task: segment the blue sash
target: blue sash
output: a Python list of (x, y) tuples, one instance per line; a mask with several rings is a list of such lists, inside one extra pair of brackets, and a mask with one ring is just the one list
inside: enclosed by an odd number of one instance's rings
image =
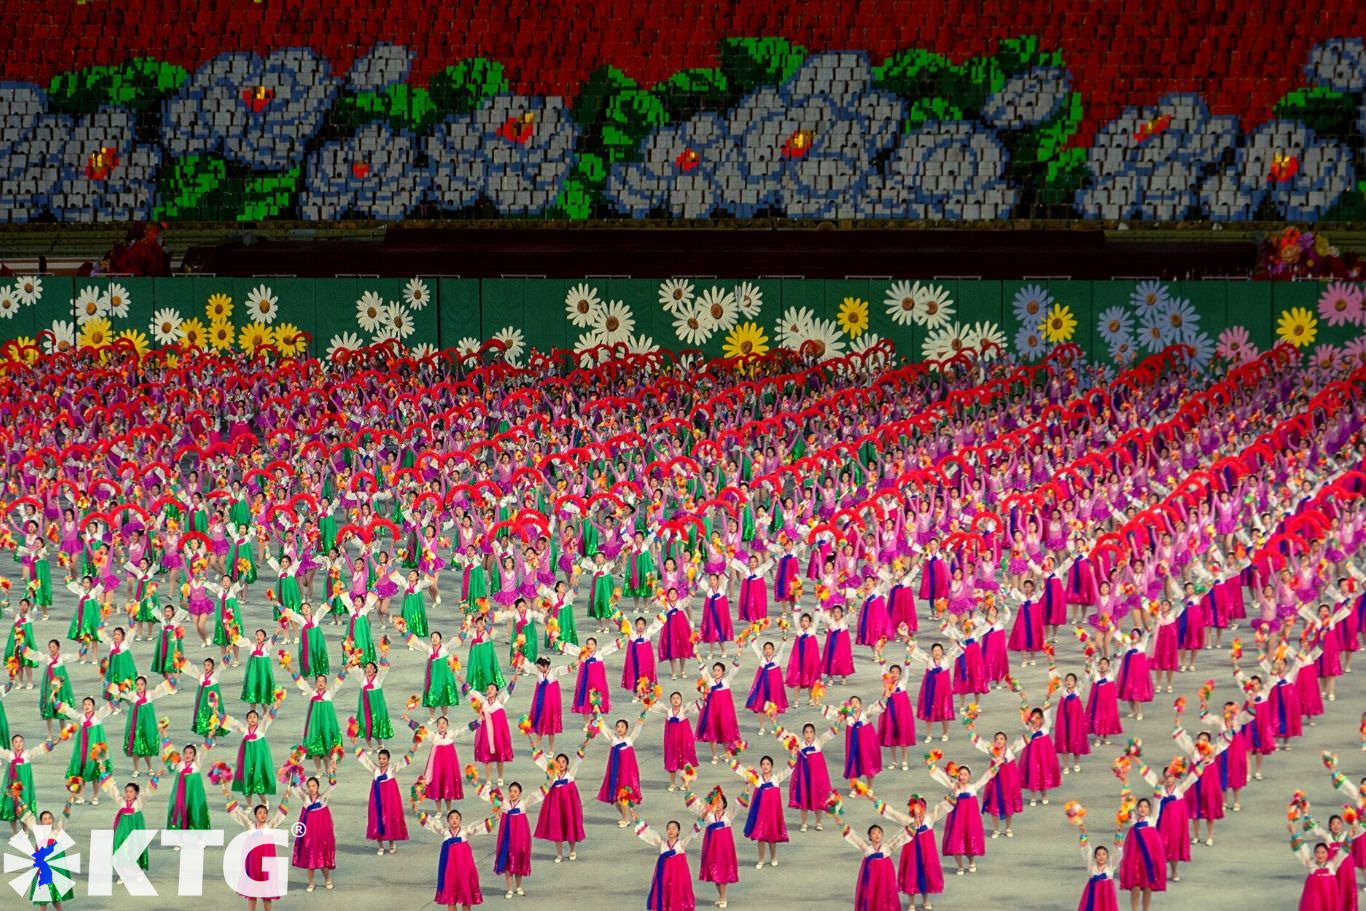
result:
[(864, 724), (861, 720), (849, 726), (849, 746), (846, 754), (845, 771), (845, 779), (857, 777), (862, 766), (861, 731)]
[[(1141, 831), (1149, 826), (1146, 822), (1140, 821), (1134, 825), (1135, 833), (1135, 841), (1145, 868), (1148, 885), (1155, 884), (1157, 880), (1157, 869)], [(1168, 800), (1176, 798), (1164, 797), (1162, 801), (1164, 805)]]
[(532, 702), (530, 714), (533, 727), (539, 726), (546, 700), (546, 692), (549, 686), (550, 680), (546, 679), (537, 682), (535, 691)]
[(931, 714), (936, 702), (936, 693), (940, 676), (944, 673), (943, 669), (936, 666), (930, 668), (925, 678), (924, 687), (922, 691), (922, 712), (927, 719)]
[(1085, 911), (1095, 911), (1096, 895), (1100, 888), (1102, 883), (1106, 881), (1109, 877), (1105, 874), (1095, 874), (1089, 878), (1085, 889), (1083, 907)]
[(652, 878), (651, 887), (647, 902), (647, 910), (652, 911), (665, 911), (666, 905), (666, 900), (664, 892), (664, 873), (667, 860), (677, 854), (677, 850), (669, 849), (660, 853), (656, 863), (654, 873)]
[(607, 792), (609, 800), (616, 803), (617, 797), (617, 785), (620, 778), (620, 759), (629, 744), (621, 743), (613, 746), (609, 754), (607, 774)]
[(912, 842), (916, 864), (916, 877), (917, 891), (922, 894), (928, 894), (928, 882), (924, 859), (921, 835), (931, 831), (929, 826), (921, 825), (917, 829)]
[(381, 783), (389, 779), (387, 773), (373, 779), (370, 798), (371, 810), (375, 817), (377, 834), (382, 838), (385, 834), (385, 825), (381, 793)]
[(769, 670), (775, 666), (767, 662), (761, 667), (749, 694), (746, 703), (747, 708), (757, 709), (761, 711), (767, 702), (772, 701)]
[(577, 708), (587, 704), (588, 686), (588, 675), (589, 669), (598, 659), (592, 655), (584, 660), (580, 666), (573, 699), (573, 705)]
[(709, 690), (703, 704), (698, 723), (698, 731), (699, 735), (705, 734), (709, 731), (708, 726), (712, 701), (712, 696), (721, 688), (721, 684), (713, 684)]
[(457, 835), (443, 840), (437, 872), (437, 890), (438, 894), (445, 890), (446, 877), (451, 850), (457, 845), (463, 843), (463, 838)]
[(759, 784), (755, 791), (753, 799), (750, 805), (743, 833), (746, 837), (753, 838), (752, 834), (757, 826), (760, 809), (764, 801), (765, 794), (774, 790), (776, 786), (771, 781)]
[(506, 818), (522, 814), (522, 809), (514, 808), (506, 811), (504, 819), (499, 829), (497, 843), (494, 873), (499, 874), (506, 872), (509, 868), (511, 826)]

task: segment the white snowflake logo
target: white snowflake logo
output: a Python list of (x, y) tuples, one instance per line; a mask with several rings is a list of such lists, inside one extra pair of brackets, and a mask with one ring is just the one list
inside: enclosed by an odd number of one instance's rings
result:
[(18, 873), (9, 881), (9, 886), (20, 896), (32, 895), (38, 901), (56, 901), (75, 885), (69, 874), (78, 874), (80, 870), (80, 854), (66, 852), (76, 844), (64, 831), (53, 832), (49, 826), (40, 825), (33, 828), (33, 841), (24, 830), (14, 834), (8, 842), (8, 849), (4, 856), (4, 874)]

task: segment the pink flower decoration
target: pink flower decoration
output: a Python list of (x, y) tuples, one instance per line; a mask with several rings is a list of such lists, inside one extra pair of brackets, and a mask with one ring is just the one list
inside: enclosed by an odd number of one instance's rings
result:
[(1327, 344), (1323, 344), (1316, 347), (1313, 354), (1313, 362), (1316, 367), (1327, 369), (1332, 369), (1338, 362), (1342, 352), (1335, 346)]
[(1320, 315), (1329, 326), (1338, 326), (1349, 324), (1361, 324), (1363, 317), (1363, 292), (1356, 286), (1347, 282), (1335, 281), (1327, 285), (1319, 298), (1318, 307)]
[(1216, 350), (1218, 356), (1235, 365), (1245, 363), (1256, 357), (1258, 353), (1256, 346), (1251, 342), (1247, 328), (1240, 325), (1236, 325), (1227, 328), (1219, 335)]
[(1353, 368), (1366, 366), (1366, 337), (1357, 337), (1346, 343), (1341, 350), (1341, 356), (1346, 366)]

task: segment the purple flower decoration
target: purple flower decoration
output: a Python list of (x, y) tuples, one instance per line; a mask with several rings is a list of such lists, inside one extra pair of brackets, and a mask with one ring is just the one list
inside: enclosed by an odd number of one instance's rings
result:
[(1076, 208), (1083, 216), (1114, 221), (1141, 218), (1156, 220), (1178, 220), (1187, 216), (1198, 200), (1197, 187), (1206, 167), (1217, 163), (1227, 150), (1234, 147), (1239, 133), (1237, 119), (1230, 116), (1212, 117), (1200, 96), (1186, 93), (1166, 96), (1156, 105), (1143, 108), (1131, 107), (1099, 132), (1087, 158), (1092, 181), (1077, 193)]
[(642, 141), (640, 162), (614, 164), (604, 187), (604, 195), (622, 211), (636, 218), (644, 218), (657, 209), (665, 209), (673, 218), (707, 218), (715, 208), (718, 185), (717, 171), (726, 150), (725, 141), (728, 137), (724, 123), (716, 115), (704, 114), (683, 122), (658, 128)]
[(764, 87), (742, 100), (729, 116), (728, 127), (733, 143), (722, 171), (732, 177), (721, 189), (722, 204), (739, 217), (748, 217), (765, 208), (777, 207), (793, 218), (852, 217), (857, 211), (856, 201), (866, 184), (875, 157), (894, 143), (903, 115), (903, 105), (897, 97), (871, 89), (871, 71), (865, 54), (835, 53), (812, 56), (780, 88)]
[(1293, 121), (1270, 121), (1246, 138), (1231, 168), (1207, 180), (1201, 190), (1201, 201), (1216, 222), (1251, 219), (1264, 201), (1270, 202), (1285, 219), (1293, 221), (1315, 221), (1353, 186), (1354, 179), (1350, 152), (1343, 144), (1319, 139), (1312, 129)]
[(872, 177), (862, 202), (862, 213), (868, 217), (949, 220), (979, 220), (1007, 218), (1019, 195), (1004, 176), (1009, 153), (993, 133), (969, 122), (928, 123), (904, 137), (888, 163), (886, 178)]
[(1071, 89), (1069, 77), (1065, 69), (1054, 67), (1034, 67), (1007, 80), (1003, 86), (988, 97), (981, 111), (981, 117), (989, 125), (1000, 130), (1015, 130), (1039, 125), (1057, 114), (1067, 101)]
[(135, 143), (135, 123), (129, 113), (120, 109), (109, 109), (75, 120), (61, 148), (59, 164), (61, 177), (49, 198), (49, 206), (54, 215), (61, 221), (121, 221), (143, 219), (150, 215), (156, 187), (154, 181), (162, 159), (159, 147)]
[(282, 170), (303, 160), (306, 143), (319, 132), (337, 91), (337, 81), (329, 76), (328, 64), (305, 47), (279, 50), (264, 58), (254, 54), (232, 53), (221, 55), (204, 64), (164, 107), (163, 143), (174, 156), (215, 153), (255, 169)]
[(347, 86), (356, 91), (382, 91), (390, 86), (406, 82), (415, 53), (404, 46), (386, 43), (380, 43), (373, 46), (367, 55), (356, 59), (346, 77)]
[(439, 126), (426, 145), (431, 169), (431, 196), (445, 208), (456, 209), (473, 204), (481, 196), (488, 198), (503, 214), (528, 214), (542, 210), (553, 202), (571, 170), (577, 130), (561, 98), (501, 95), (486, 100), (472, 115), (449, 118)]
[(1306, 77), (1311, 84), (1332, 89), (1339, 92), (1354, 94), (1366, 91), (1366, 42), (1360, 37), (1330, 39), (1311, 49), (1305, 69)]
[(360, 217), (387, 220), (400, 220), (415, 208), (425, 194), (430, 176), (427, 170), (416, 166), (417, 144), (413, 136), (405, 132), (395, 132), (386, 125), (370, 123), (349, 139), (323, 145), (308, 161), (300, 207), (302, 217), (309, 220), (335, 219), (353, 213)]
[(18, 223), (27, 222), (46, 210), (48, 195), (60, 176), (58, 165), (61, 148), (70, 132), (69, 119), (49, 114), (46, 92), (30, 84), (0, 84), (0, 220)]

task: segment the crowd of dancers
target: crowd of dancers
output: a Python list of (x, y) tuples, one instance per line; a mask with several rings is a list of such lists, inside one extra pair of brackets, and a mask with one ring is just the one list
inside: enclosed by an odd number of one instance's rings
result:
[[(861, 858), (851, 871), (857, 911), (930, 908), (951, 875), (968, 876), (1021, 812), (1051, 805), (1076, 826), (1085, 863), (1078, 911), (1116, 909), (1119, 889), (1146, 910), (1264, 772), (1334, 701), (1366, 626), (1359, 553), (1366, 541), (1360, 376), (1303, 364), (1287, 346), (1202, 381), (1174, 348), (1113, 376), (1063, 349), (1033, 368), (965, 355), (945, 364), (891, 367), (879, 351), (811, 367), (788, 355), (708, 364), (655, 353), (578, 366), (540, 356), (526, 369), (439, 357), (416, 362), (379, 349), (334, 362), (249, 363), (184, 351), (133, 358), (70, 352), (11, 367), (0, 380), (6, 464), (5, 540), (19, 571), (3, 588), (8, 684), (0, 712), (6, 769), (0, 819), (39, 832), (50, 856), (70, 816), (112, 806), (116, 845), (146, 824), (145, 802), (164, 799), (166, 829), (205, 829), (225, 815), (245, 828), (274, 828), (298, 812), (290, 859), (314, 888), (333, 889), (338, 841), (328, 802), (339, 782), (368, 780), (365, 840), (385, 856), (425, 828), (436, 836), (435, 902), (468, 910), (492, 881), (509, 899), (524, 895), (536, 841), (553, 864), (574, 863), (587, 836), (578, 770), (592, 756), (597, 801), (660, 853), (643, 881), (647, 909), (692, 911), (700, 882), (727, 908), (742, 865), (733, 823), (754, 846), (755, 870), (776, 866), (793, 829), (838, 833)], [(1355, 910), (1366, 845), (1358, 817), (1364, 794), (1327, 754), (1323, 762), (1347, 803), (1322, 826), (1301, 792), (1289, 800), (1290, 843), (1307, 866), (1303, 911)], [(1114, 771), (1116, 808), (1111, 844), (1091, 844), (1086, 808), (1068, 797), (1067, 780), (1087, 763)], [(647, 794), (635, 749), (642, 735), (662, 740), (666, 792)], [(67, 761), (64, 804), (41, 807), (34, 781), (53, 756)], [(1172, 707), (1172, 744), (1141, 744), (1124, 725)], [(390, 703), (383, 682), (399, 665), (420, 673), (421, 690)], [(286, 698), (305, 700), (304, 725), (282, 739), (272, 727)], [(35, 876), (29, 898), (59, 905), (71, 894)], [(1018, 711), (983, 711), (991, 693), (1018, 695)], [(260, 880), (269, 845), (248, 855), (243, 876)], [(494, 861), (481, 870), (470, 843), (491, 838)], [(534, 781), (508, 774), (519, 756), (539, 767)], [(66, 634), (45, 641), (35, 629), (55, 621)]]

